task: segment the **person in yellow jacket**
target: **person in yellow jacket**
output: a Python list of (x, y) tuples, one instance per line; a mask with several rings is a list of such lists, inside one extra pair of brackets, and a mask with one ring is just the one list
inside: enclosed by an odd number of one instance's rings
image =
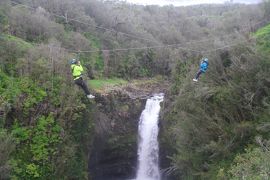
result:
[(83, 69), (82, 65), (81, 65), (79, 60), (73, 59), (71, 62), (71, 67), (72, 73), (74, 80), (75, 84), (82, 88), (89, 99), (92, 99), (96, 97), (92, 95), (91, 95), (89, 90), (86, 84), (83, 80), (82, 75)]

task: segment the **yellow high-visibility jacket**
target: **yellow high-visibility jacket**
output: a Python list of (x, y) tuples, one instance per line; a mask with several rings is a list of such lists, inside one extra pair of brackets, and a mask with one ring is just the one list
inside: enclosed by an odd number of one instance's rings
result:
[(71, 66), (72, 74), (74, 78), (74, 80), (78, 79), (82, 76), (83, 68), (81, 65), (72, 64)]

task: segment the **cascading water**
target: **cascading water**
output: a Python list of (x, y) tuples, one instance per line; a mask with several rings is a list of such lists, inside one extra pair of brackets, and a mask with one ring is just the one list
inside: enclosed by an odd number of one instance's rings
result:
[(159, 132), (158, 124), (160, 108), (160, 104), (163, 100), (164, 94), (159, 94), (147, 100), (146, 106), (144, 110), (141, 115), (139, 123), (139, 135), (138, 158), (138, 164), (137, 175), (136, 180), (160, 180), (159, 157), (158, 130)]

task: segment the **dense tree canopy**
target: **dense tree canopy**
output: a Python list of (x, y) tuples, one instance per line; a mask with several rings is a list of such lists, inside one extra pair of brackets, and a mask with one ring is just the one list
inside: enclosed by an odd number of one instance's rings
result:
[[(94, 104), (84, 100), (83, 93), (74, 87), (70, 73), (69, 59), (79, 57), (86, 69), (86, 75), (90, 78), (117, 77), (125, 79), (148, 78), (158, 76), (162, 76), (171, 82), (171, 87), (167, 95), (163, 116), (161, 141), (168, 149), (167, 154), (169, 158), (168, 170), (177, 179), (212, 179), (223, 178), (240, 179), (247, 176), (261, 179), (270, 174), (267, 170), (269, 155), (269, 74), (270, 70), (269, 49), (270, 27), (266, 26), (269, 19), (270, 11), (269, 1), (259, 5), (224, 4), (220, 5), (200, 5), (187, 7), (159, 6), (143, 6), (128, 4), (121, 1), (77, 0), (1, 0), (0, 5), (0, 171), (0, 179), (87, 179), (87, 157), (93, 135)], [(200, 58), (206, 56), (210, 59), (210, 69), (196, 85), (190, 81), (196, 72)], [(251, 168), (256, 167), (258, 172)]]

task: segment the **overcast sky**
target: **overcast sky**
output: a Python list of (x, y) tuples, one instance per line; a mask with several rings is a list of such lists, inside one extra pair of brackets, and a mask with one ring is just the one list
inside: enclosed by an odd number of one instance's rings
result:
[[(223, 3), (227, 1), (227, 2), (230, 0), (122, 0), (131, 3), (146, 5), (158, 5), (162, 6), (167, 5), (171, 5), (169, 4), (176, 6), (184, 6), (200, 4), (204, 4)], [(238, 3), (243, 3), (248, 4), (261, 2), (263, 0), (233, 0), (233, 2)]]

